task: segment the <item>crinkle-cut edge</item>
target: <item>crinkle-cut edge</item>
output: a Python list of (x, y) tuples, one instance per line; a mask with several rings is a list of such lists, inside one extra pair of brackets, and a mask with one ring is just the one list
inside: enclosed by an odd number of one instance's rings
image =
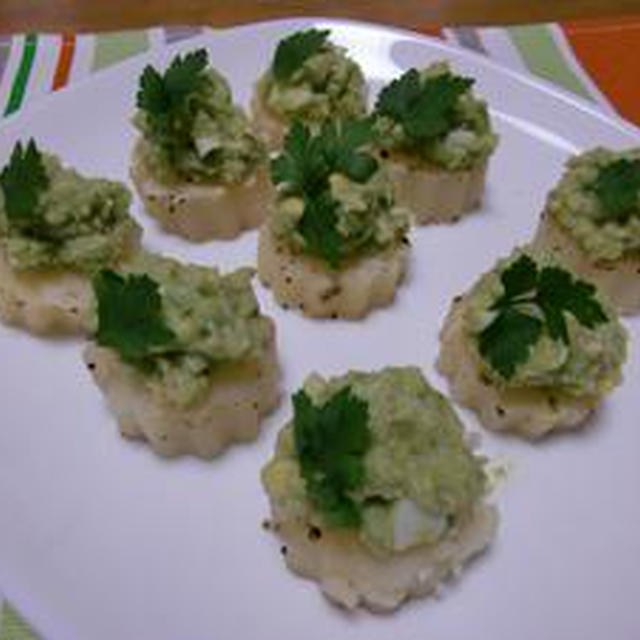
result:
[(474, 353), (464, 328), (464, 319), (467, 296), (462, 296), (454, 301), (440, 333), (440, 353), (436, 364), (438, 371), (448, 379), (452, 397), (458, 402), (476, 412), (482, 425), (494, 431), (511, 431), (531, 439), (538, 438), (552, 431), (574, 428), (582, 424), (595, 408), (600, 399), (594, 396), (574, 397), (554, 389), (499, 388), (481, 373), (478, 360), (479, 356)]
[(299, 575), (317, 581), (324, 595), (336, 604), (351, 610), (361, 606), (377, 613), (391, 612), (410, 599), (436, 594), (445, 580), (460, 573), (467, 562), (487, 548), (495, 537), (498, 520), (497, 510), (492, 506), (482, 503), (477, 505), (466, 524), (436, 545), (415, 547), (406, 551), (387, 555), (375, 555), (361, 543), (355, 533), (314, 529), (304, 523), (275, 519), (270, 525), (285, 544), (282, 549), (287, 566)]
[(387, 169), (394, 185), (394, 192), (397, 204), (407, 208), (412, 212), (415, 224), (420, 225), (443, 223), (454, 223), (463, 215), (480, 207), (484, 191), (488, 164), (486, 160), (467, 170), (445, 170), (414, 163), (402, 154), (392, 153), (386, 161)]
[(582, 277), (596, 285), (608, 298), (620, 315), (634, 315), (640, 312), (640, 251), (633, 252), (615, 261), (592, 260), (586, 253), (554, 219), (546, 210), (541, 216), (537, 231), (531, 245), (534, 250), (544, 250), (553, 253), (562, 262)]
[(157, 454), (168, 457), (190, 454), (209, 459), (234, 442), (254, 440), (260, 431), (260, 419), (275, 407), (279, 399), (279, 369), (276, 356), (275, 327), (272, 321), (268, 342), (260, 359), (219, 365), (213, 374), (209, 395), (192, 407), (180, 407), (152, 392), (143, 375), (124, 363), (113, 350), (89, 342), (84, 353), (84, 360), (105, 397), (108, 406), (117, 419), (121, 434), (126, 437), (145, 440)]
[(233, 239), (244, 231), (259, 226), (265, 218), (272, 189), (265, 166), (261, 166), (245, 181), (234, 186), (207, 185), (184, 182), (165, 184), (155, 178), (145, 161), (147, 143), (139, 138), (134, 149), (130, 174), (148, 213), (155, 218), (165, 230), (194, 242), (202, 242), (214, 239)]
[(279, 241), (274, 237), (269, 224), (265, 223), (260, 229), (258, 249), (258, 275), (263, 284), (271, 288), (278, 303), (283, 306), (297, 308), (305, 315), (312, 317), (331, 317), (353, 319), (361, 318), (374, 308), (388, 305), (394, 300), (397, 287), (405, 275), (408, 252), (408, 246), (404, 244), (395, 245), (376, 254), (364, 256), (353, 261), (340, 269), (332, 270), (320, 260), (309, 256), (292, 253), (284, 241)]

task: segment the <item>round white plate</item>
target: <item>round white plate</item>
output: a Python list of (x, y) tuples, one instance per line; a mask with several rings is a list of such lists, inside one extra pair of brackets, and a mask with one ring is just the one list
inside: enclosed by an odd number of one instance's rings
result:
[[(637, 130), (546, 84), (504, 70), (489, 61), (411, 33), (343, 21), (301, 20), (256, 25), (211, 33), (182, 45), (152, 52), (44, 100), (0, 127), (0, 162), (4, 163), (15, 140), (31, 137), (83, 172), (128, 181), (128, 159), (135, 132), (130, 124), (138, 75), (146, 63), (165, 65), (177, 51), (205, 46), (215, 64), (229, 79), (238, 100), (246, 105), (255, 79), (265, 67), (279, 38), (304, 25), (332, 28), (332, 39), (345, 46), (364, 68), (372, 93), (405, 69), (447, 57), (459, 71), (477, 78), (476, 90), (488, 100), (501, 140), (491, 164), (484, 208), (453, 226), (415, 230), (410, 275), (395, 304), (358, 323), (313, 321), (275, 307), (268, 292), (256, 285), (264, 310), (276, 318), (283, 375), (283, 401), (255, 443), (235, 447), (211, 462), (159, 459), (145, 446), (123, 440), (80, 359), (82, 344), (74, 341), (51, 342), (0, 327), (0, 588), (47, 638), (54, 640), (231, 640), (301, 638), (308, 640), (381, 639), (603, 640), (640, 638), (640, 445), (638, 380), (640, 361), (633, 344), (623, 383), (584, 430), (535, 444), (487, 434), (482, 449), (508, 462), (512, 472), (496, 493), (502, 520), (495, 545), (437, 599), (415, 601), (391, 616), (349, 615), (325, 602), (314, 584), (288, 573), (279, 554), (279, 542), (260, 527), (268, 511), (258, 472), (271, 453), (277, 431), (290, 414), (289, 396), (312, 369), (330, 375), (351, 368), (371, 369), (393, 364), (417, 363), (443, 391), (447, 385), (433, 372), (438, 329), (451, 299), (515, 245), (529, 240), (548, 190), (556, 183), (569, 154), (597, 145), (620, 147), (640, 144)], [(254, 261), (256, 232), (248, 233), (237, 241), (194, 246), (161, 233), (136, 202), (135, 213), (145, 227), (146, 246), (189, 259), (230, 268)], [(638, 338), (638, 318), (627, 322), (632, 338)], [(462, 412), (468, 427), (479, 428), (473, 415)]]

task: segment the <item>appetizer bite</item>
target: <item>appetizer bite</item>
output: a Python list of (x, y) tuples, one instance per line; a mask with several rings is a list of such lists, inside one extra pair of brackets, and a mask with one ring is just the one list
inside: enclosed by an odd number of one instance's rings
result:
[(278, 394), (278, 369), (275, 350), (275, 327), (270, 318), (261, 315), (250, 282), (252, 270), (245, 268), (223, 276), (211, 268), (182, 264), (174, 260), (142, 253), (121, 272), (102, 270), (93, 281), (96, 300), (94, 341), (85, 349), (84, 359), (117, 419), (122, 436), (147, 440), (154, 451), (164, 456), (192, 454), (205, 458), (212, 457), (232, 442), (253, 439), (257, 436), (261, 417), (276, 405)]
[(597, 148), (569, 159), (566, 171), (559, 183), (550, 193), (533, 244), (536, 248), (548, 250), (558, 255), (575, 271), (599, 286), (622, 315), (640, 312), (640, 149), (619, 151)]
[(281, 147), (286, 131), (296, 119), (313, 128), (328, 120), (354, 118), (364, 115), (366, 110), (366, 84), (360, 67), (347, 56), (344, 49), (331, 43), (328, 30), (309, 29), (291, 35), (279, 42), (269, 69), (257, 82), (251, 106), (256, 126), (270, 148), (276, 149)]
[(391, 185), (375, 158), (366, 151), (373, 133), (368, 120), (352, 120), (325, 124), (315, 136), (301, 123), (295, 123), (287, 137), (283, 153), (271, 163), (272, 179), (277, 188), (274, 210), (260, 230), (258, 253), (258, 271), (261, 281), (272, 289), (276, 299), (282, 306), (299, 308), (305, 315), (316, 317), (360, 318), (373, 308), (392, 303), (397, 286), (404, 276), (408, 252), (409, 215), (405, 210), (395, 207)]
[(269, 184), (266, 172), (266, 150), (253, 131), (248, 120), (239, 107), (234, 105), (228, 83), (217, 71), (208, 66), (208, 56), (204, 48), (183, 56), (177, 55), (163, 75), (151, 66), (145, 68), (140, 80), (134, 124), (142, 134), (133, 151), (131, 176), (148, 210), (166, 230), (194, 241), (203, 241), (215, 238), (233, 238), (245, 229), (259, 225), (265, 214), (265, 202), (269, 194)]
[(0, 316), (5, 323), (22, 327), (36, 334), (60, 335), (86, 332), (91, 296), (91, 273), (100, 268), (118, 265), (138, 249), (141, 229), (129, 215), (130, 193), (122, 183), (102, 179), (88, 178), (65, 166), (53, 155), (41, 153), (32, 139), (25, 148), (20, 141), (14, 147), (10, 158), (0, 175)]
[(457, 573), (470, 558), (485, 549), (494, 537), (498, 519), (495, 509), (484, 502), (488, 490), (483, 458), (474, 455), (466, 444), (462, 426), (448, 401), (428, 384), (417, 367), (386, 368), (376, 373), (353, 372), (327, 380), (313, 374), (293, 397), (294, 418), (279, 434), (275, 455), (262, 471), (262, 480), (270, 501), (272, 518), (267, 524), (283, 541), (282, 553), (289, 569), (318, 582), (326, 597), (350, 610), (360, 605), (377, 612), (394, 610), (409, 598), (431, 595), (451, 573)]
[(379, 138), (380, 155), (388, 161), (398, 203), (407, 207), (414, 213), (416, 224), (455, 222), (462, 214), (479, 206), (483, 194), (488, 161), (497, 144), (497, 136), (492, 130), (486, 103), (475, 96), (472, 91), (473, 79), (453, 74), (447, 62), (437, 62), (421, 70), (411, 69), (382, 89), (377, 99), (374, 111)]
[(627, 354), (627, 334), (613, 310), (594, 285), (579, 279), (548, 255), (516, 251), (509, 259), (499, 261), (493, 270), (483, 275), (468, 293), (455, 299), (440, 335), (441, 348), (437, 365), (440, 372), (448, 378), (454, 399), (477, 412), (481, 423), (489, 429), (513, 431), (533, 439), (551, 431), (576, 427), (584, 421), (610, 391), (622, 381), (621, 369)]

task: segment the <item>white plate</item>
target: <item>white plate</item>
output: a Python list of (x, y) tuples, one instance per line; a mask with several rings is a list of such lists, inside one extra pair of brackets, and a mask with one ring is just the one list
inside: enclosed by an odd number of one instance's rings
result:
[[(53, 343), (0, 327), (0, 586), (46, 637), (55, 640), (339, 639), (433, 639), (630, 640), (640, 637), (640, 501), (639, 358), (634, 349), (626, 369), (626, 380), (585, 430), (534, 445), (486, 434), (483, 449), (508, 460), (513, 470), (498, 495), (502, 521), (494, 548), (470, 567), (438, 600), (420, 600), (385, 618), (361, 613), (349, 616), (325, 602), (314, 584), (291, 575), (284, 566), (277, 541), (260, 527), (268, 508), (257, 474), (271, 453), (277, 430), (290, 414), (288, 396), (312, 369), (331, 375), (349, 368), (373, 369), (387, 364), (418, 363), (441, 389), (446, 387), (433, 371), (439, 325), (452, 297), (469, 286), (481, 271), (530, 237), (547, 191), (555, 183), (569, 154), (598, 144), (619, 147), (640, 144), (638, 131), (545, 84), (507, 71), (486, 60), (411, 33), (339, 21), (314, 20), (269, 23), (207, 34), (188, 43), (188, 49), (206, 45), (214, 63), (228, 76), (238, 99), (245, 103), (278, 38), (303, 25), (328, 26), (363, 66), (374, 94), (380, 86), (405, 69), (447, 56), (461, 72), (477, 77), (477, 91), (488, 99), (502, 141), (492, 162), (484, 209), (452, 227), (416, 230), (410, 276), (395, 304), (360, 323), (312, 321), (276, 308), (267, 292), (256, 286), (265, 311), (277, 318), (285, 398), (256, 443), (236, 447), (209, 464), (188, 458), (168, 462), (153, 455), (145, 446), (123, 441), (80, 359), (81, 345), (73, 341)], [(40, 105), (13, 118), (0, 129), (3, 164), (15, 139), (31, 136), (82, 171), (125, 180), (134, 131), (129, 124), (138, 75), (147, 62), (163, 65), (185, 44), (143, 56), (42, 101)], [(231, 268), (254, 259), (256, 233), (246, 233), (239, 241), (194, 246), (160, 233), (136, 203), (135, 213), (145, 226), (147, 247)], [(628, 322), (632, 336), (638, 339), (638, 319)], [(477, 428), (474, 416), (464, 413), (466, 424)]]

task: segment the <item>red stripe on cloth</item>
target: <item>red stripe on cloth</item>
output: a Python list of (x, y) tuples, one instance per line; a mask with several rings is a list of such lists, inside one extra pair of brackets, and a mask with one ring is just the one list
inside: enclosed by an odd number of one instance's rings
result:
[(640, 15), (636, 17), (611, 19), (585, 20), (562, 23), (561, 26), (577, 58), (591, 78), (622, 116), (640, 125), (640, 84), (638, 80), (638, 60), (640, 60)]
[(70, 72), (75, 52), (76, 38), (75, 34), (62, 34), (61, 41), (60, 50), (52, 84), (52, 90), (55, 91), (67, 85), (69, 81)]

